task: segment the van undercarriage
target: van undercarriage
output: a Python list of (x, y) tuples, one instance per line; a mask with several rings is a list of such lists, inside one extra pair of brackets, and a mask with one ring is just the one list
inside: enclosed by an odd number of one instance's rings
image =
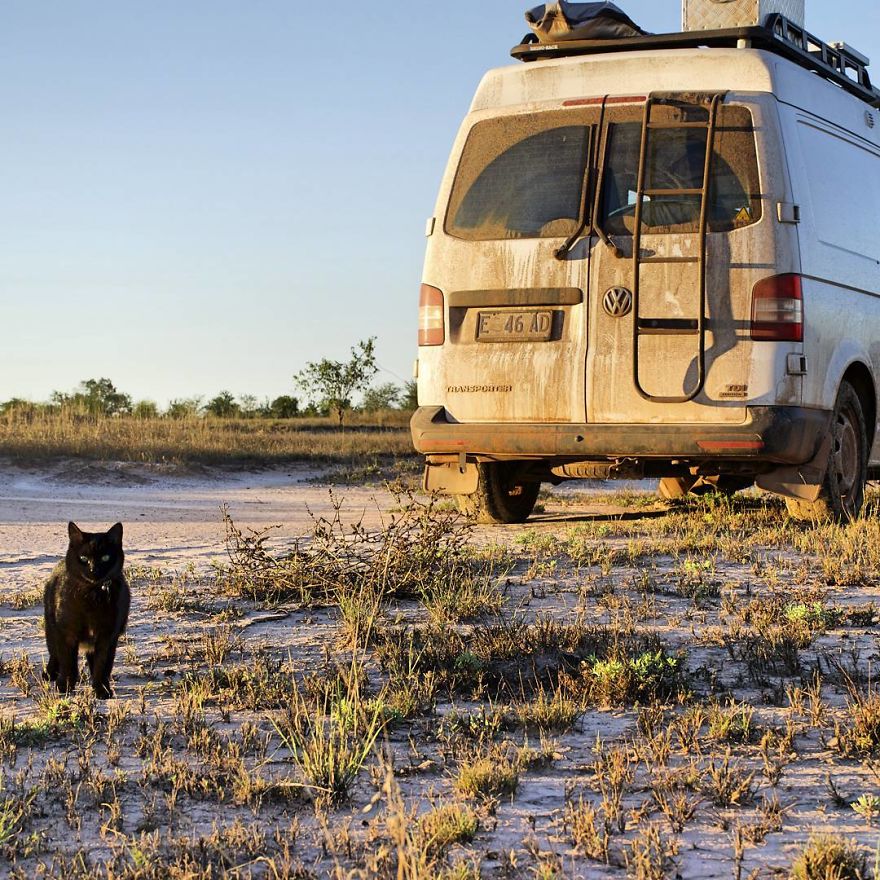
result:
[(463, 454), (476, 460), (511, 460), (538, 459), (556, 462), (625, 460), (649, 463), (711, 460), (715, 465), (727, 461), (738, 466), (745, 464), (756, 472), (780, 465), (796, 465), (811, 461), (828, 430), (830, 413), (822, 410), (784, 406), (747, 406), (747, 420), (741, 424), (629, 424), (457, 423), (450, 420), (444, 406), (419, 407), (412, 419), (411, 427), (415, 448), (434, 462), (456, 459)]
[[(823, 448), (833, 414), (822, 410), (783, 406), (748, 407), (746, 421), (740, 425), (536, 424), (455, 423), (449, 420), (445, 407), (420, 407), (410, 422), (415, 446), (426, 458), (424, 489), (456, 495), (466, 510), (469, 496), (485, 496), (487, 482), (503, 500), (496, 505), (501, 511), (512, 499), (514, 515), (499, 521), (523, 521), (516, 506), (523, 494), (535, 502), (540, 482), (559, 484), (567, 480), (660, 478), (660, 494), (670, 499), (702, 487), (732, 492), (758, 482), (762, 487), (796, 499), (815, 500), (816, 462), (822, 470), (829, 451)], [(532, 507), (522, 502), (525, 517)]]

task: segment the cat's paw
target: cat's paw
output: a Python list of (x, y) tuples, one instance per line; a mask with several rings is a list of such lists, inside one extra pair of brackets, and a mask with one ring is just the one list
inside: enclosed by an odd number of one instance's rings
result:
[(97, 699), (101, 700), (112, 699), (114, 695), (109, 683), (110, 682), (101, 682), (94, 684), (93, 688)]
[(57, 681), (59, 673), (59, 667), (57, 661), (51, 658), (44, 669), (42, 674), (43, 680), (54, 682)]

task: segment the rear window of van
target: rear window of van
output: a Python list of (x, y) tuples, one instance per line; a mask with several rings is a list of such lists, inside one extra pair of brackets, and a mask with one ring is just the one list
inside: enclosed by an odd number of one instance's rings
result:
[(559, 237), (566, 237), (578, 229), (584, 181), (589, 165), (592, 128), (582, 114), (558, 112), (501, 117), (476, 124), (470, 132), (459, 166), (447, 214), (446, 231), (457, 237), (470, 240)]
[[(579, 229), (582, 213), (590, 210), (593, 193), (584, 193), (587, 175), (601, 161), (595, 148), (597, 115), (569, 111), (506, 116), (477, 123), (470, 132), (456, 174), (445, 223), (447, 233), (466, 240), (484, 240), (567, 237)], [(721, 106), (711, 164), (708, 209), (709, 230), (717, 232), (729, 231), (757, 222), (761, 216), (758, 167), (751, 113), (742, 106)], [(633, 234), (643, 109), (634, 106), (608, 125), (605, 169), (600, 209), (605, 232), (620, 235)], [(652, 130), (647, 156), (645, 189), (672, 190), (701, 188), (705, 162), (706, 129), (674, 126), (680, 107), (655, 107), (655, 118), (667, 117), (673, 127)], [(646, 195), (642, 212), (642, 231), (649, 233), (691, 232), (699, 228), (700, 195)], [(705, 110), (695, 106), (682, 119), (691, 122)]]
[[(707, 133), (705, 128), (675, 127), (677, 121), (686, 124), (693, 122), (694, 113), (680, 115), (676, 106), (655, 107), (654, 119), (658, 118), (671, 127), (653, 129), (648, 143), (645, 188), (653, 193), (644, 197), (641, 219), (642, 234), (686, 233), (698, 231), (702, 199), (699, 194), (684, 194), (675, 191), (702, 189), (706, 155)], [(761, 217), (762, 206), (759, 189), (758, 167), (751, 114), (745, 107), (721, 106), (714, 138), (714, 148), (710, 167), (707, 211), (709, 231), (728, 232), (757, 222)], [(641, 118), (609, 124), (609, 142), (602, 194), (602, 215), (605, 232), (614, 235), (631, 235), (634, 229), (642, 123)]]

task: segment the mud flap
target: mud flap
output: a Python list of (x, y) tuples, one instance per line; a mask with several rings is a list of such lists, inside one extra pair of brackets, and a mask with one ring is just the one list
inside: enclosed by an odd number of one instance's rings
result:
[(472, 495), (477, 491), (479, 474), (476, 464), (467, 463), (462, 466), (455, 464), (426, 464), (423, 479), (423, 489), (427, 492), (435, 492), (454, 495)]
[(832, 438), (829, 430), (825, 435), (817, 453), (812, 460), (802, 465), (780, 467), (768, 473), (760, 475), (756, 478), (756, 484), (762, 489), (784, 497), (794, 498), (809, 502), (815, 502), (820, 495), (830, 459)]

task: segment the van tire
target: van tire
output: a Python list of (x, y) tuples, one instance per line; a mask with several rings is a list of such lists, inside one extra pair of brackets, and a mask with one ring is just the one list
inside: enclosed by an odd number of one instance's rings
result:
[(793, 518), (801, 520), (831, 520), (837, 522), (846, 522), (856, 518), (862, 507), (867, 476), (868, 441), (863, 408), (859, 396), (849, 383), (843, 382), (840, 388), (830, 422), (831, 446), (828, 466), (819, 498), (814, 502), (786, 498), (787, 510)]
[(510, 524), (525, 522), (533, 510), (540, 490), (540, 483), (514, 481), (514, 475), (518, 462), (488, 462), (477, 464), (478, 472), (478, 483), (476, 492), (470, 495), (456, 495), (456, 501), (461, 511), (481, 523)]

